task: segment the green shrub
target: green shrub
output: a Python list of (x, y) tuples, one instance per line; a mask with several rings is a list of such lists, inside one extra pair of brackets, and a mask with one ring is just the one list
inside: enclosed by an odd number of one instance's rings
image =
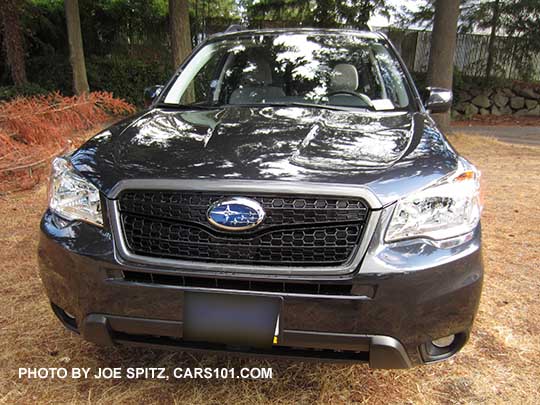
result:
[(93, 56), (87, 62), (87, 67), (88, 81), (91, 89), (112, 92), (115, 97), (122, 98), (133, 104), (141, 106), (143, 103), (143, 94), (144, 88), (158, 84), (165, 84), (172, 74), (171, 64), (162, 61), (150, 62), (133, 59), (118, 57), (99, 57)]
[(48, 90), (35, 83), (26, 83), (28, 84), (17, 86), (6, 86), (0, 87), (0, 101), (8, 101), (18, 96), (28, 96), (39, 95), (49, 93)]
[(36, 56), (29, 59), (26, 64), (28, 77), (31, 82), (39, 84), (41, 87), (50, 91), (58, 91), (67, 96), (72, 94), (72, 73), (68, 55), (55, 54), (53, 53), (47, 56)]
[[(147, 60), (126, 56), (91, 56), (86, 59), (86, 66), (89, 86), (91, 91), (103, 91), (112, 92), (115, 97), (124, 99), (132, 104), (142, 106), (144, 88), (158, 84), (165, 84), (173, 72), (172, 63), (163, 61), (170, 59), (166, 57), (154, 57)], [(30, 58), (27, 62), (27, 73), (35, 92), (31, 92), (32, 86), (27, 89), (10, 86), (3, 88), (0, 98), (5, 99), (13, 98), (16, 94), (25, 95), (39, 94), (57, 90), (62, 94), (68, 96), (73, 94), (72, 87), (72, 74), (68, 55), (53, 54), (46, 57), (42, 56)]]

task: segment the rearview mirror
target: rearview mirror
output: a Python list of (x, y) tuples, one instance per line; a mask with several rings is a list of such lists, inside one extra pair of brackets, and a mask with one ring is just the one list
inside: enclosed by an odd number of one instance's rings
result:
[(452, 105), (453, 97), (452, 91), (448, 89), (435, 87), (429, 87), (426, 89), (430, 94), (425, 102), (425, 108), (432, 113), (444, 113), (450, 110)]
[(147, 107), (159, 96), (163, 89), (165, 87), (161, 85), (156, 85), (154, 86), (148, 87), (144, 89), (144, 105)]

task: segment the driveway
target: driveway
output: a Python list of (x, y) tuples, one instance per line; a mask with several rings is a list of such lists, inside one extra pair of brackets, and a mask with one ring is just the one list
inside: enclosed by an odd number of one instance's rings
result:
[(522, 144), (536, 146), (540, 146), (540, 127), (536, 126), (453, 126), (450, 131), (453, 133), (458, 133), (468, 135), (472, 135), (491, 136), (501, 141), (518, 144)]

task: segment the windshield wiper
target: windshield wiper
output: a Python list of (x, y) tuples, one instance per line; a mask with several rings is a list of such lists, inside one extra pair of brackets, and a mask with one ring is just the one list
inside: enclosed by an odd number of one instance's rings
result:
[(210, 110), (220, 108), (223, 106), (221, 105), (211, 105), (189, 104), (179, 104), (163, 103), (159, 103), (155, 106), (163, 108), (168, 108), (182, 110)]
[(301, 107), (309, 107), (326, 109), (340, 111), (348, 111), (360, 109), (367, 110), (371, 108), (367, 106), (343, 106), (323, 104), (314, 103), (298, 102), (292, 102), (290, 103), (284, 103), (284, 105), (289, 105)]
[(370, 108), (366, 106), (343, 106), (323, 104), (316, 103), (300, 102), (292, 102), (271, 102), (257, 103), (235, 104), (227, 104), (222, 107), (256, 107), (260, 108), (269, 107), (298, 107), (315, 108), (332, 110), (337, 111), (348, 111), (361, 109), (364, 110), (369, 110)]
[(370, 106), (342, 106), (304, 102), (264, 102), (266, 103), (219, 104), (213, 105), (181, 104), (159, 103), (156, 107), (168, 108), (182, 110), (209, 110), (227, 107), (256, 107), (260, 108), (269, 107), (298, 107), (315, 108), (339, 111), (366, 110), (371, 110)]

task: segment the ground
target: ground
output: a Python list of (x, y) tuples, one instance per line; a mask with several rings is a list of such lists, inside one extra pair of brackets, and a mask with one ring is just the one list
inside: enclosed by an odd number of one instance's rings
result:
[(467, 126), (506, 126), (521, 127), (525, 126), (540, 127), (540, 116), (503, 115), (499, 116), (495, 115), (476, 115), (463, 120), (456, 120), (452, 122), (452, 125), (462, 127)]
[(535, 122), (529, 122), (530, 125), (510, 125), (506, 122), (482, 124), (482, 122), (470, 121), (466, 126), (464, 122), (455, 122), (449, 131), (472, 136), (488, 136), (505, 142), (540, 147), (540, 118)]
[[(470, 342), (455, 358), (442, 363), (401, 371), (371, 370), (365, 365), (307, 363), (187, 354), (127, 348), (99, 348), (64, 330), (52, 315), (39, 279), (36, 261), (39, 218), (46, 205), (46, 186), (0, 197), (0, 210), (3, 214), (0, 238), (3, 248), (0, 252), (0, 308), (0, 334), (1, 350), (0, 403), (142, 403), (162, 401), (168, 403), (366, 403), (531, 403), (537, 403), (540, 396), (540, 256), (539, 246), (540, 210), (540, 148), (505, 144), (492, 139), (454, 135), (450, 138), (454, 146), (482, 169), (485, 206), (483, 221), (486, 274), (482, 301)], [(28, 380), (17, 376), (18, 367), (137, 367), (272, 367), (274, 378), (270, 380), (110, 380)]]

